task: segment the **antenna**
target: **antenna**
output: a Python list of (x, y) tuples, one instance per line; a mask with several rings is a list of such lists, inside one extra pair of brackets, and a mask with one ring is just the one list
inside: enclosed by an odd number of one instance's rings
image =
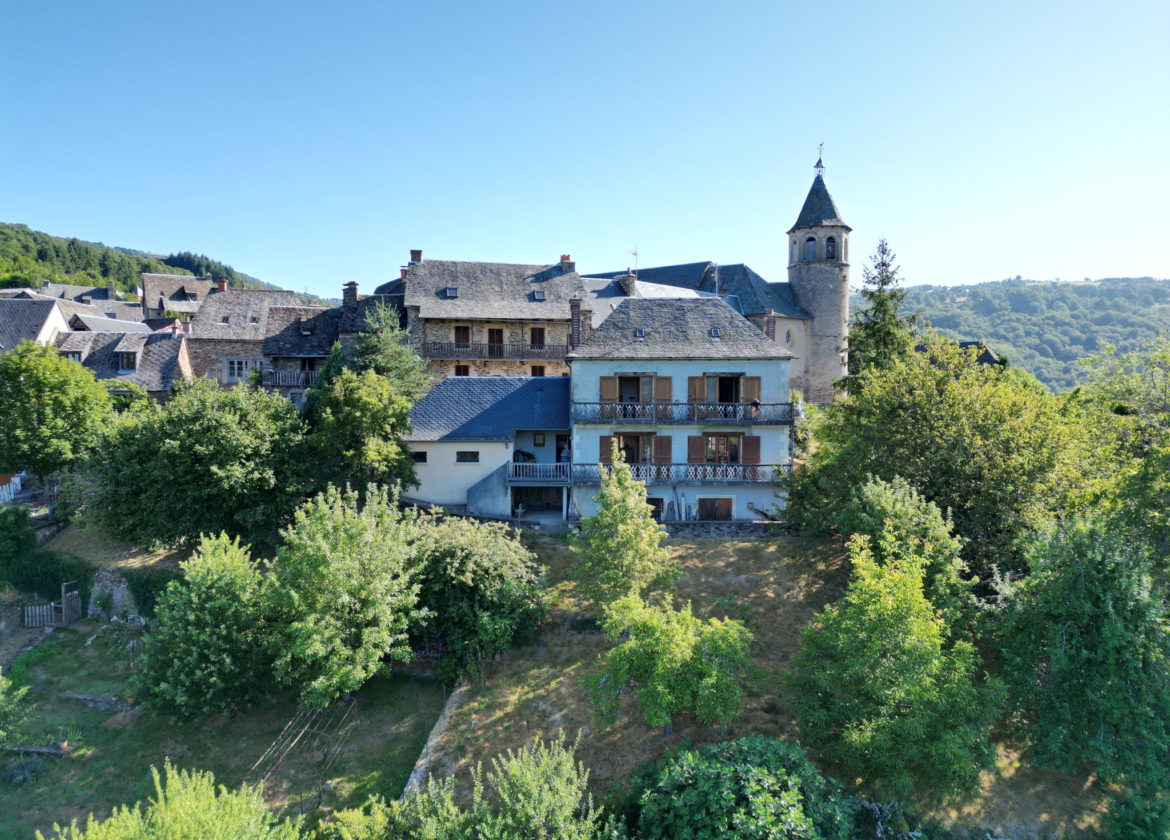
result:
[(638, 253), (637, 244), (635, 244), (634, 249), (626, 253), (634, 257), (634, 275), (636, 276), (638, 272)]

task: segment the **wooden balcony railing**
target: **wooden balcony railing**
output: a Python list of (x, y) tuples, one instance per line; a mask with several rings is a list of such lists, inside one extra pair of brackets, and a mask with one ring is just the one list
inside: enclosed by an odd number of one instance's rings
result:
[(565, 462), (563, 463), (509, 463), (506, 475), (508, 481), (514, 483), (560, 485), (568, 485), (570, 478), (572, 464)]
[(319, 371), (275, 370), (264, 370), (263, 375), (263, 382), (266, 387), (309, 387), (314, 383)]
[[(701, 463), (666, 464), (639, 463), (628, 465), (635, 480), (655, 484), (699, 484), (722, 485), (747, 484), (769, 484), (776, 476), (778, 466), (767, 464), (735, 464)], [(573, 485), (600, 485), (600, 469), (611, 469), (605, 465), (589, 464), (574, 464), (572, 471)]]
[(572, 420), (576, 423), (614, 423), (734, 425), (790, 425), (794, 419), (792, 403), (765, 404), (689, 402), (575, 402), (572, 406)]
[(424, 357), (429, 359), (508, 360), (563, 360), (569, 351), (567, 345), (512, 343), (493, 344), (481, 343), (430, 342), (423, 342), (422, 348)]

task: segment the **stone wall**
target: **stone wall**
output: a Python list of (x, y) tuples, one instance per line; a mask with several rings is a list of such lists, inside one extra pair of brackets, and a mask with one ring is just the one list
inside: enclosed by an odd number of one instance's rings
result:
[(218, 371), (219, 376), (211, 376), (226, 386), (233, 384), (227, 382), (227, 365), (224, 359), (231, 358), (252, 358), (263, 361), (262, 340), (236, 340), (191, 338), (188, 342), (192, 372), (194, 377), (203, 377)]
[(777, 535), (785, 527), (780, 523), (762, 520), (761, 521), (701, 522), (668, 522), (662, 523), (672, 538), (694, 539), (699, 538), (760, 538)]
[[(809, 332), (803, 393), (806, 401), (816, 404), (830, 403), (835, 395), (831, 384), (847, 372), (841, 355), (847, 341), (849, 310), (849, 265), (845, 260), (824, 260), (824, 240), (830, 235), (835, 236), (847, 260), (847, 230), (841, 227), (826, 226), (795, 231), (791, 238), (792, 247), (801, 260), (789, 265), (789, 278), (796, 300), (813, 318)], [(817, 260), (803, 261), (803, 240), (810, 236), (817, 238)]]
[(101, 569), (95, 573), (92, 585), (87, 614), (89, 618), (102, 617), (102, 609), (99, 605), (108, 600), (108, 614), (104, 617), (137, 615), (137, 608), (126, 581), (120, 573), (111, 569)]

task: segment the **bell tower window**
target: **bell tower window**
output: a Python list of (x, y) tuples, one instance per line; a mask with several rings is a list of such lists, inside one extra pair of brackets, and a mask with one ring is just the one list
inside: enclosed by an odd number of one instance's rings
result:
[(809, 237), (804, 244), (804, 262), (815, 261), (816, 257), (816, 242), (815, 237)]
[(826, 241), (826, 260), (837, 260), (837, 243), (835, 237), (828, 237)]

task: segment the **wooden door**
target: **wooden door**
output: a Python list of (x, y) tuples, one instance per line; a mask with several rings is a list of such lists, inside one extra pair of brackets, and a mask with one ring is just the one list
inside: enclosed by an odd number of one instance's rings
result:
[(490, 358), (502, 358), (504, 346), (504, 330), (501, 328), (489, 328), (488, 333), (488, 349)]
[(545, 328), (541, 327), (532, 327), (530, 330), (530, 344), (533, 349), (543, 349), (545, 345)]
[(471, 331), (470, 326), (454, 326), (454, 338), (456, 347), (466, 348), (470, 345)]

